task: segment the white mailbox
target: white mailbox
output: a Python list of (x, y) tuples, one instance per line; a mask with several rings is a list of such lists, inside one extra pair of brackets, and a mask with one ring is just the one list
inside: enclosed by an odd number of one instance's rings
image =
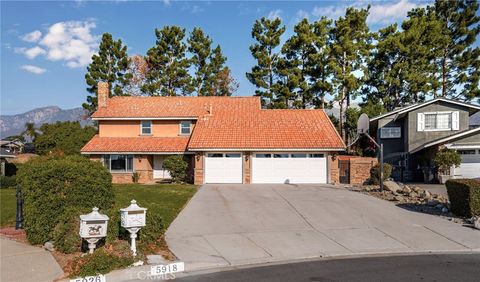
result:
[(128, 230), (130, 234), (131, 242), (131, 249), (134, 256), (136, 256), (136, 242), (137, 234), (140, 229), (146, 225), (146, 208), (142, 208), (137, 205), (135, 200), (132, 200), (130, 205), (126, 208), (120, 209), (121, 215), (121, 226)]
[(81, 238), (86, 239), (89, 244), (88, 246), (91, 254), (95, 247), (97, 242), (102, 238), (107, 236), (107, 229), (109, 217), (98, 212), (98, 208), (94, 207), (91, 213), (84, 215), (80, 215), (80, 227), (79, 234)]
[(121, 213), (121, 226), (125, 228), (144, 227), (146, 224), (146, 212), (147, 208), (142, 208), (137, 205), (135, 200), (132, 200), (130, 205), (126, 208), (120, 209)]

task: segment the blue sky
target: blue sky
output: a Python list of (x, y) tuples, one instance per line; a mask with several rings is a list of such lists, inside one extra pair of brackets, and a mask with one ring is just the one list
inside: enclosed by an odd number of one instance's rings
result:
[(253, 95), (255, 88), (245, 79), (245, 74), (255, 63), (249, 51), (249, 45), (253, 43), (250, 32), (254, 21), (262, 17), (280, 17), (288, 28), (285, 38), (290, 34), (294, 24), (304, 17), (314, 20), (324, 15), (334, 19), (343, 14), (347, 6), (365, 7), (370, 3), (372, 7), (368, 21), (371, 29), (375, 30), (390, 23), (403, 20), (408, 10), (414, 7), (426, 5), (426, 1), (402, 0), (389, 1), (308, 1), (304, 2), (274, 1), (197, 1), (193, 2), (159, 1), (138, 2), (130, 1), (79, 1), (63, 2), (59, 1), (1, 2), (1, 114), (16, 114), (38, 107), (54, 105), (64, 108), (80, 107), (87, 95), (84, 77), (89, 59), (98, 46), (98, 40), (102, 33), (109, 32), (116, 38), (121, 38), (128, 47), (129, 54), (144, 54), (155, 42), (154, 29), (169, 25), (180, 25), (189, 31), (196, 26), (201, 27), (216, 43), (220, 44), (228, 59), (227, 64), (232, 70), (232, 74), (240, 82), (240, 88), (234, 95)]

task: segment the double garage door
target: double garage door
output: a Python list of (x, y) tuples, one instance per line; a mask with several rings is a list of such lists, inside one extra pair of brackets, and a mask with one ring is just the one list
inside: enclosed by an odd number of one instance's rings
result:
[[(319, 153), (254, 153), (249, 156), (251, 163), (251, 183), (327, 183), (327, 163), (325, 154)], [(243, 162), (241, 153), (207, 153), (205, 159), (205, 183), (242, 183), (243, 179)]]

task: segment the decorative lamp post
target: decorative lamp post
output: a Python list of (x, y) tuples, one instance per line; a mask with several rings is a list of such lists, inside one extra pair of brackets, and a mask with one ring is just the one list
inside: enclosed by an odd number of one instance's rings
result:
[(134, 257), (136, 255), (136, 243), (137, 233), (140, 229), (146, 225), (146, 212), (147, 208), (142, 208), (137, 205), (135, 200), (132, 200), (130, 205), (126, 208), (120, 209), (121, 213), (121, 226), (128, 230), (130, 234), (131, 242), (131, 249)]
[(80, 229), (79, 233), (80, 237), (84, 239), (88, 242), (89, 252), (91, 254), (95, 248), (98, 241), (102, 238), (106, 237), (107, 233), (107, 229), (109, 217), (98, 212), (98, 208), (94, 207), (91, 213), (84, 215), (80, 215)]

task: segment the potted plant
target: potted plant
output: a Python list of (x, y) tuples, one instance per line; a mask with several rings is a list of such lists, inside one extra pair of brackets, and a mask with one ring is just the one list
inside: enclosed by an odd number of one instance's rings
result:
[(454, 150), (448, 149), (446, 148), (439, 151), (436, 155), (434, 159), (434, 163), (438, 168), (438, 177), (441, 184), (443, 184), (452, 177), (451, 170), (452, 166), (458, 167), (461, 162), (461, 158), (459, 154)]

